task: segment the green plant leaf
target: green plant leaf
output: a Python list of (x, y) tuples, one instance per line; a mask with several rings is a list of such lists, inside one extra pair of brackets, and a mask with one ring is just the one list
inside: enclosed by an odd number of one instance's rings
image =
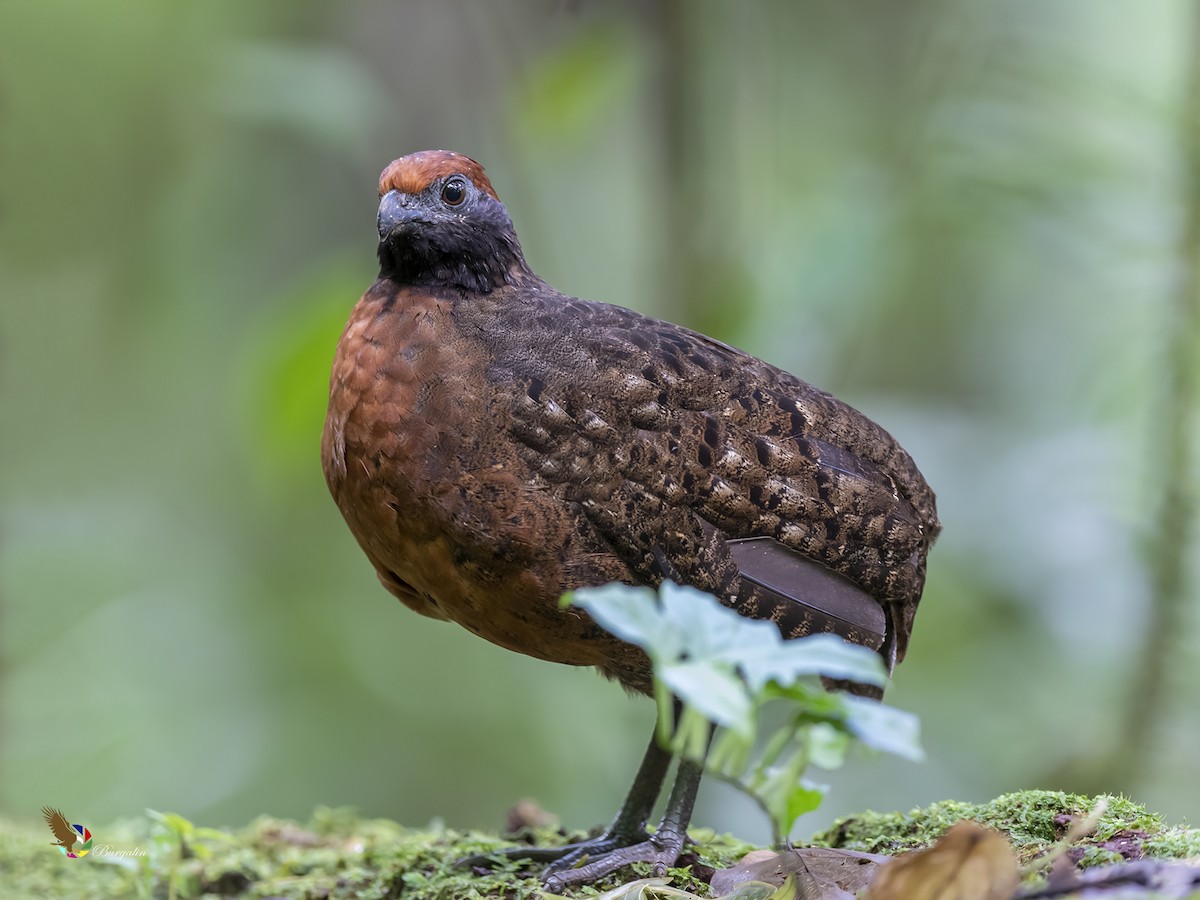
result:
[(670, 662), (678, 659), (682, 651), (682, 637), (676, 630), (670, 629), (652, 589), (615, 583), (596, 588), (583, 588), (572, 592), (570, 602), (585, 609), (598, 624), (616, 636), (642, 648), (655, 660)]
[(879, 686), (886, 684), (887, 674), (881, 659), (874, 651), (848, 642), (840, 637), (822, 634), (781, 642), (768, 651), (757, 654), (747, 653), (738, 661), (752, 691), (757, 693), (770, 681), (788, 684), (803, 676), (819, 675)]
[(817, 722), (808, 727), (807, 732), (808, 753), (811, 764), (815, 765), (827, 770), (839, 768), (846, 758), (851, 742), (851, 736), (847, 731), (827, 722)]
[(828, 792), (828, 786), (801, 777), (793, 785), (787, 797), (786, 816), (781, 831), (785, 834), (800, 817), (818, 808)]
[(827, 691), (817, 677), (802, 677), (789, 685), (773, 681), (764, 686), (759, 695), (763, 702), (780, 701), (793, 705), (795, 709), (801, 711), (806, 721), (832, 721), (841, 722), (844, 718), (843, 694)]
[[(666, 745), (673, 751), (682, 754), (685, 758), (698, 762), (704, 762), (710, 742), (710, 736), (713, 730), (713, 725), (706, 715), (693, 707), (685, 705), (675, 726), (674, 733), (670, 735)], [(727, 729), (725, 733), (735, 733)]]
[(739, 781), (743, 780), (750, 761), (750, 752), (754, 746), (753, 736), (748, 736), (727, 729), (718, 731), (715, 737), (707, 759), (707, 766), (713, 771), (725, 777)]
[(149, 817), (163, 825), (170, 834), (182, 837), (190, 837), (195, 830), (194, 824), (189, 820), (175, 813), (163, 813), (153, 810), (147, 809), (146, 812)]
[(851, 733), (866, 745), (915, 761), (924, 760), (924, 754), (919, 742), (919, 721), (916, 716), (865, 698), (846, 695), (843, 699), (846, 709), (846, 726)]
[(740, 666), (745, 659), (753, 658), (784, 643), (777, 627), (771, 622), (748, 619), (721, 604), (711, 595), (694, 588), (666, 581), (659, 589), (664, 617), (672, 628), (682, 635), (687, 656), (691, 659), (713, 659)]
[(733, 671), (707, 660), (701, 660), (665, 665), (658, 670), (658, 677), (688, 706), (702, 713), (709, 721), (729, 728), (744, 735), (753, 735), (753, 720), (751, 699), (741, 678)]
[[(618, 584), (580, 590), (563, 598), (586, 609), (596, 622), (620, 638), (643, 648), (652, 660), (659, 724), (658, 741), (689, 759), (703, 760), (708, 751), (707, 768), (748, 792), (769, 816), (778, 839), (783, 840), (799, 817), (817, 807), (827, 789), (802, 777), (809, 764), (832, 770), (843, 763), (854, 740), (916, 761), (921, 758), (916, 717), (859, 697), (824, 690), (820, 675), (883, 686), (887, 671), (875, 652), (828, 634), (785, 641), (773, 623), (745, 619), (702, 591), (666, 582), (658, 591)], [(756, 762), (752, 762), (759, 709), (770, 703), (786, 706), (785, 722), (767, 740)], [(672, 716), (671, 697), (683, 703), (680, 716)], [(709, 739), (714, 724), (718, 728), (710, 750)]]
[(770, 768), (754, 785), (754, 793), (771, 818), (777, 841), (783, 839), (799, 817), (818, 808), (827, 790), (826, 786), (820, 785), (803, 778), (802, 773), (808, 762), (807, 754), (798, 750), (783, 765)]

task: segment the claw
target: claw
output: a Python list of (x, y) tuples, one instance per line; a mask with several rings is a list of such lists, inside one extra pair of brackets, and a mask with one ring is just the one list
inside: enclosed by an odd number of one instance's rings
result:
[(676, 863), (686, 842), (686, 832), (702, 770), (701, 762), (682, 760), (661, 824), (653, 836), (646, 831), (645, 824), (670, 761), (670, 754), (657, 743), (657, 731), (650, 742), (637, 776), (624, 805), (607, 831), (598, 837), (554, 848), (517, 847), (458, 860), (456, 867), (494, 866), (498, 859), (550, 862), (542, 874), (543, 884), (549, 892), (559, 892), (563, 887), (592, 881), (633, 863), (646, 862), (653, 864), (656, 873), (663, 874)]
[(644, 862), (653, 864), (656, 877), (664, 876), (668, 869), (676, 863), (683, 850), (685, 839), (682, 835), (664, 835), (660, 834), (629, 846), (617, 848), (573, 868), (559, 869), (562, 860), (547, 869), (543, 876), (543, 883), (548, 891), (557, 892), (568, 886), (592, 882), (634, 863)]
[(543, 878), (555, 873), (572, 869), (633, 844), (648, 842), (651, 837), (643, 830), (626, 834), (609, 831), (597, 837), (556, 847), (514, 847), (462, 858), (455, 861), (454, 866), (458, 868), (486, 867), (493, 868), (498, 860), (519, 860), (537, 863), (550, 863)]

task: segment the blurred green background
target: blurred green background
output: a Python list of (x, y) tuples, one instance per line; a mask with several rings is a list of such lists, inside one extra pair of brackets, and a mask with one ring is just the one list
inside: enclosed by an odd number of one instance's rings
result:
[[(345, 804), (406, 823), (498, 827), (509, 804), (530, 795), (577, 828), (606, 821), (628, 785), (652, 723), (652, 708), (592, 674), (522, 658), (405, 610), (381, 589), (325, 491), (318, 449), (332, 349), (354, 302), (374, 278), (376, 175), (391, 158), (421, 148), (452, 147), (482, 161), (509, 208), (534, 269), (561, 290), (683, 321), (773, 361), (851, 402), (897, 434), (937, 489), (944, 524), (912, 645), (888, 699), (922, 716), (927, 763), (864, 757), (834, 776), (829, 805), (800, 824), (800, 836), (855, 808), (897, 809), (950, 797), (974, 801), (1022, 787), (1123, 791), (1179, 820), (1200, 810), (1196, 505), (1196, 164), (1189, 122), (1200, 101), (1192, 68), (1199, 36), (1191, 2), (743, 2), (242, 2), (0, 2), (0, 369), (3, 391), (0, 575), (3, 660), (0, 813), (29, 821), (48, 803), (91, 825), (160, 808), (215, 826)], [(748, 801), (709, 783), (695, 821), (762, 839), (767, 828)]]

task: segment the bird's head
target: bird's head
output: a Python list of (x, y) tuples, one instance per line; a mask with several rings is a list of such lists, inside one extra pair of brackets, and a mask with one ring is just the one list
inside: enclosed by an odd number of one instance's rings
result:
[(402, 284), (448, 287), (486, 293), (505, 283), (513, 283), (529, 273), (509, 215), (480, 165), (473, 160), (451, 151), (420, 151), (392, 161), (381, 174), (379, 185), (380, 202), (378, 215), (380, 275)]

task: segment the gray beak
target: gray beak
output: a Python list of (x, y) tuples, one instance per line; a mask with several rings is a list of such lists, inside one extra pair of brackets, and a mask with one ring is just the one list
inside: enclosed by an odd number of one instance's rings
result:
[(422, 216), (418, 210), (407, 206), (410, 196), (395, 190), (391, 190), (381, 198), (377, 222), (380, 239), (385, 240), (405, 226), (421, 220)]

